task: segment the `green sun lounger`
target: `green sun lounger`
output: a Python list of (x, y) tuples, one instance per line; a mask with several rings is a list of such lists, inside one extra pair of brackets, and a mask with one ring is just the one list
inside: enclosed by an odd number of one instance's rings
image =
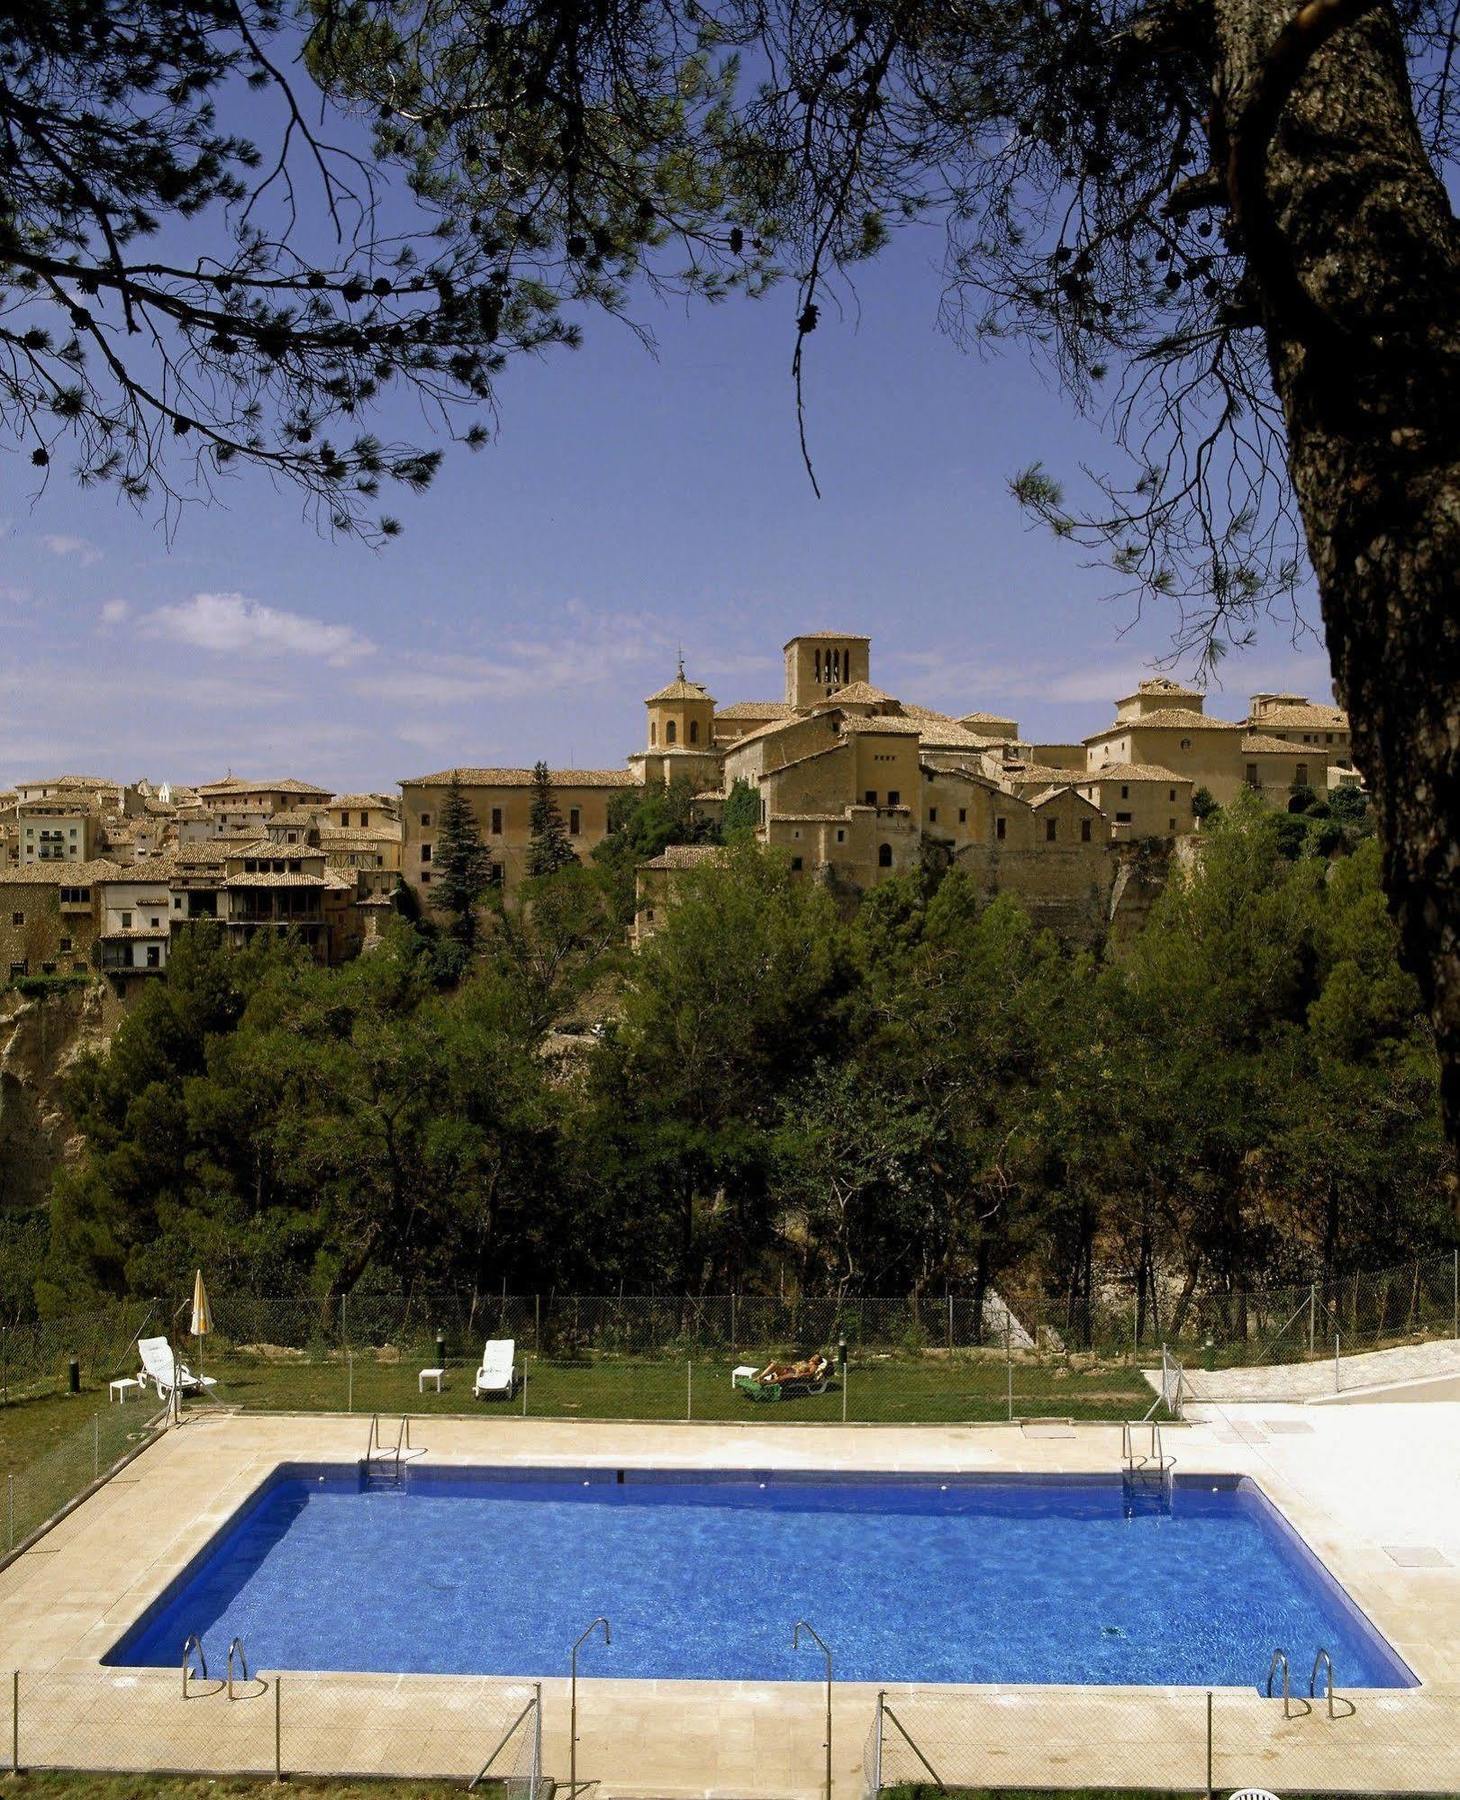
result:
[(801, 1379), (763, 1382), (757, 1379), (758, 1371), (754, 1366), (746, 1365), (735, 1369), (732, 1374), (732, 1387), (746, 1394), (755, 1402), (769, 1402), (820, 1394), (827, 1390), (831, 1372), (815, 1380)]

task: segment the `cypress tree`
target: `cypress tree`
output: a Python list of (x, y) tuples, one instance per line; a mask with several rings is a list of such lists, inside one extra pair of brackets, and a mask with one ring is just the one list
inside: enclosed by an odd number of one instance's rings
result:
[(533, 768), (534, 791), (530, 817), (531, 835), (526, 866), (530, 876), (550, 875), (560, 868), (579, 860), (570, 840), (551, 784), (549, 768), (540, 760)]
[(471, 947), (475, 942), (477, 926), (475, 907), (492, 878), (492, 859), (457, 774), (453, 772), (439, 814), (434, 861), (433, 898), (436, 906), (450, 915), (449, 934), (464, 946)]

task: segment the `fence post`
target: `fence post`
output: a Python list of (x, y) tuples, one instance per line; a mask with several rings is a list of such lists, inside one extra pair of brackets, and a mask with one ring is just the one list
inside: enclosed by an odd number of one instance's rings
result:
[(1213, 1792), (1213, 1719), (1214, 1699), (1213, 1692), (1208, 1690), (1206, 1697), (1206, 1790), (1207, 1800), (1212, 1800)]
[(12, 1671), (12, 1720), (11, 1743), (11, 1774), (18, 1776), (20, 1772), (19, 1745), (19, 1682), (20, 1678), (18, 1669)]
[(353, 1413), (353, 1358), (352, 1351), (347, 1347), (345, 1352), (347, 1367), (347, 1413)]
[(1340, 1355), (1340, 1336), (1336, 1331), (1334, 1341), (1334, 1359), (1335, 1393), (1341, 1392)]
[(531, 1774), (532, 1784), (531, 1788), (532, 1800), (539, 1800), (542, 1776), (542, 1683), (534, 1683), (535, 1698)]
[(1310, 1283), (1308, 1335), (1308, 1348), (1310, 1356), (1314, 1354), (1315, 1344), (1316, 1316), (1316, 1283)]
[(1012, 1353), (1012, 1315), (1005, 1306), (1006, 1322), (1006, 1368), (1007, 1414), (1008, 1423), (1013, 1423), (1013, 1376)]
[(879, 1690), (877, 1697), (874, 1724), (874, 1739), (872, 1773), (872, 1786), (871, 1800), (879, 1800), (882, 1786), (883, 1732), (883, 1715), (885, 1699), (885, 1690)]
[(947, 1347), (951, 1355), (954, 1345), (953, 1298), (950, 1291), (946, 1298), (947, 1322)]
[(686, 1421), (692, 1420), (693, 1376), (693, 1362), (691, 1358), (687, 1362), (687, 1384)]
[(534, 1294), (534, 1350), (537, 1354), (541, 1355), (541, 1317), (540, 1294)]
[(527, 1362), (524, 1356), (522, 1379), (522, 1413), (524, 1417), (528, 1416), (528, 1386), (529, 1374)]
[(1457, 1247), (1453, 1254), (1452, 1293), (1452, 1335), (1460, 1340), (1460, 1247)]
[(283, 1781), (281, 1746), (281, 1678), (276, 1672), (274, 1684), (275, 1703), (274, 1708), (274, 1779), (277, 1784)]
[(730, 1347), (733, 1353), (736, 1349), (738, 1344), (737, 1329), (737, 1296), (733, 1290), (730, 1297)]
[(14, 1473), (7, 1473), (7, 1552), (14, 1549)]
[(93, 1481), (99, 1479), (99, 1412), (93, 1414)]

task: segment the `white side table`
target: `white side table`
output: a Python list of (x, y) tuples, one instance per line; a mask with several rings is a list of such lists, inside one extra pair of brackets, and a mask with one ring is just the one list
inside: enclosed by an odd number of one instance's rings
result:
[(441, 1368), (426, 1368), (419, 1371), (418, 1382), (418, 1393), (424, 1393), (427, 1380), (433, 1380), (437, 1393), (441, 1392), (442, 1377), (445, 1371)]
[(742, 1377), (753, 1379), (760, 1373), (759, 1365), (741, 1365), (732, 1370), (732, 1387), (736, 1386)]
[(132, 1377), (124, 1377), (109, 1381), (109, 1404), (113, 1401), (124, 1405), (130, 1393), (135, 1392), (140, 1395), (143, 1385), (140, 1379)]

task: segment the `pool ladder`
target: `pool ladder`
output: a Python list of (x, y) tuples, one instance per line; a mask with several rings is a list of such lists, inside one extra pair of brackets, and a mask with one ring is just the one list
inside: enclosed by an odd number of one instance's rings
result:
[(366, 1455), (363, 1466), (366, 1488), (401, 1488), (404, 1484), (402, 1450), (410, 1450), (409, 1427), (409, 1415), (403, 1416), (393, 1445), (387, 1443), (382, 1434), (380, 1414), (372, 1415)]
[[(1332, 1719), (1339, 1716), (1334, 1708), (1336, 1698), (1333, 1660), (1329, 1651), (1320, 1645), (1315, 1656), (1310, 1677), (1308, 1698), (1310, 1702), (1318, 1698), (1317, 1684), (1321, 1668), (1325, 1674), (1325, 1692), (1328, 1718)], [(1274, 1681), (1280, 1671), (1282, 1678), (1281, 1697), (1283, 1702), (1285, 1718), (1292, 1715), (1291, 1673), (1288, 1655), (1281, 1647), (1273, 1651), (1266, 1682), (1266, 1696), (1273, 1699)]]
[(1169, 1510), (1175, 1457), (1164, 1452), (1159, 1422), (1151, 1417), (1137, 1422), (1124, 1422), (1122, 1428), (1123, 1495), (1126, 1516)]

